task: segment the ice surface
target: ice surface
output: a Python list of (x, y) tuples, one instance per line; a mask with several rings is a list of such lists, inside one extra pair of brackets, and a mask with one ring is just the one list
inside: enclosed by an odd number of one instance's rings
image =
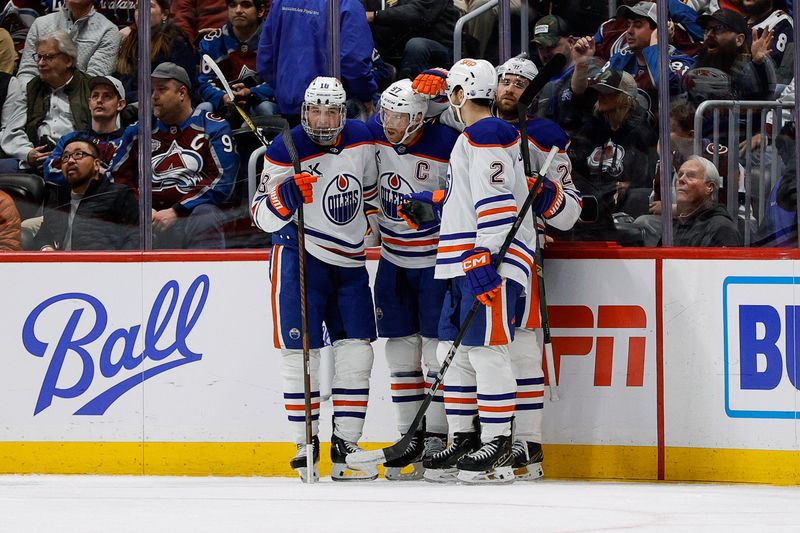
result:
[(408, 532), (441, 533), (556, 531), (560, 532), (637, 530), (654, 531), (698, 531), (707, 532), (800, 531), (800, 487), (657, 483), (629, 483), (550, 480), (501, 486), (477, 486), (434, 485), (423, 482), (390, 482), (334, 483), (327, 479), (313, 486), (303, 485), (298, 479), (270, 478), (83, 476), (0, 476), (0, 533), (55, 532), (61, 533), (122, 532), (219, 533), (238, 532)]

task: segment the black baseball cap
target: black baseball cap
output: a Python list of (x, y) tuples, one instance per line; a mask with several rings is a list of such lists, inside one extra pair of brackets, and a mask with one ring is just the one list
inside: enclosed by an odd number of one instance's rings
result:
[(737, 33), (748, 35), (748, 27), (746, 19), (738, 13), (732, 10), (726, 8), (722, 8), (710, 14), (704, 14), (697, 17), (696, 21), (704, 30), (711, 20), (715, 20), (729, 29)]

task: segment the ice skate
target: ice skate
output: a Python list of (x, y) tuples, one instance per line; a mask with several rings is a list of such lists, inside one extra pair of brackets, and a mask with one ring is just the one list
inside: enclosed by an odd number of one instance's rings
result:
[(362, 451), (362, 448), (353, 442), (346, 441), (334, 434), (331, 439), (331, 456), (332, 464), (331, 477), (333, 481), (371, 481), (377, 478), (378, 472), (376, 466), (366, 466), (361, 469), (357, 469), (349, 467), (346, 462), (347, 455), (351, 453)]
[(405, 452), (402, 456), (392, 461), (388, 461), (384, 463), (386, 479), (396, 481), (404, 481), (419, 480), (423, 478), (424, 468), (422, 463), (425, 450), (424, 435), (424, 430), (418, 430), (414, 435)]
[(543, 458), (543, 451), (540, 443), (524, 441), (514, 441), (512, 448), (512, 457), (511, 461), (514, 474), (516, 480), (525, 481), (532, 481), (543, 477), (543, 470), (542, 466)]
[(478, 449), (461, 457), (457, 463), (458, 473), (457, 477), (458, 481), (468, 484), (513, 483), (514, 479), (513, 469), (511, 465), (512, 449), (510, 436), (496, 436), (492, 441), (485, 443)]
[(458, 472), (457, 464), (460, 458), (478, 448), (480, 444), (479, 434), (475, 432), (466, 432), (464, 433), (455, 433), (450, 445), (439, 452), (433, 453), (430, 457), (426, 457), (423, 462), (425, 470), (424, 475), (424, 479), (431, 482), (442, 483), (455, 482)]
[[(308, 481), (307, 472), (307, 468), (306, 443), (297, 444), (297, 450), (295, 456), (291, 459), (290, 464), (291, 468), (297, 472), (304, 483)], [(313, 452), (313, 474), (315, 482), (319, 480), (319, 472), (318, 465), (320, 457), (319, 446), (319, 440), (317, 436), (314, 436), (312, 440)]]

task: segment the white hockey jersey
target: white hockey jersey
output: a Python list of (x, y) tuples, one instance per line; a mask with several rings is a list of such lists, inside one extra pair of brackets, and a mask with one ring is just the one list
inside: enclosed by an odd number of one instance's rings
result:
[[(475, 247), (486, 247), (493, 255), (499, 251), (528, 193), (519, 147), (519, 133), (513, 125), (498, 118), (490, 117), (481, 120), (466, 128), (456, 142), (451, 155), (448, 177), (448, 188), (443, 211), (436, 265), (435, 278), (446, 279), (465, 276), (461, 265), (461, 254)], [(531, 216), (526, 215), (499, 270), (500, 275), (518, 282), (523, 288), (527, 286), (529, 276), (533, 274), (533, 247), (535, 232)]]
[(381, 256), (395, 265), (408, 268), (426, 268), (435, 264), (439, 235), (439, 226), (423, 230), (411, 230), (406, 223), (397, 213), (397, 209), (405, 195), (414, 192), (433, 191), (445, 188), (450, 154), (460, 133), (439, 123), (425, 125), (421, 134), (411, 145), (393, 145), (388, 141), (375, 115), (367, 124), (375, 140), (376, 160), (378, 172), (378, 189), (380, 210), (378, 215), (381, 237)]
[[(346, 267), (359, 267), (365, 264), (364, 237), (368, 226), (364, 211), (364, 203), (373, 204), (377, 198), (377, 173), (373, 139), (366, 125), (360, 121), (348, 120), (335, 145), (328, 147), (322, 147), (312, 142), (300, 125), (293, 128), (291, 133), (301, 161), (302, 170), (319, 178), (313, 185), (313, 202), (304, 206), (306, 249), (309, 254), (326, 263)], [(274, 234), (273, 239), (296, 245), (296, 213), (289, 219), (282, 218), (270, 203), (269, 196), (281, 182), (293, 178), (294, 170), (282, 137), (278, 136), (267, 151), (260, 185), (251, 205), (252, 219), (260, 229)]]

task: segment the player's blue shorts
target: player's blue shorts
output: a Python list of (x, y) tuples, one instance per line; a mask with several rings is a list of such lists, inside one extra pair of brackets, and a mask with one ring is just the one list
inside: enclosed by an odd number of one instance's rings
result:
[(447, 281), (434, 279), (434, 266), (419, 269), (400, 267), (381, 257), (378, 267), (374, 290), (378, 333), (382, 337), (403, 337), (418, 333), (424, 337), (437, 338), (438, 324), (445, 292), (447, 287)]
[[(523, 286), (514, 281), (506, 279), (493, 305), (489, 308), (481, 303), (478, 311), (470, 324), (461, 344), (467, 346), (508, 345), (513, 340), (515, 325), (515, 309)], [(445, 297), (439, 323), (439, 340), (454, 340), (472, 305), (476, 299), (465, 276), (451, 279)]]
[[(332, 342), (343, 339), (376, 339), (376, 328), (368, 273), (365, 266), (353, 268), (335, 266), (324, 262), (306, 253), (307, 308), (310, 348), (319, 348), (323, 346), (322, 324), (325, 323)], [(275, 244), (270, 261), (270, 275), (272, 283), (272, 304), (274, 328), (274, 345), (279, 348), (302, 349), (298, 248)]]

